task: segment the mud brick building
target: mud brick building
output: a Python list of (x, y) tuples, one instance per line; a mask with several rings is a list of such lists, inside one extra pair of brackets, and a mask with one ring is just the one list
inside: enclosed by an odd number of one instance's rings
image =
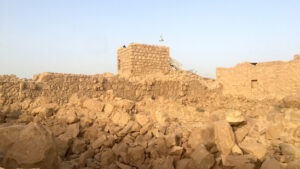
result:
[(256, 63), (251, 63), (247, 62), (241, 63), (232, 68), (217, 68), (217, 79), (223, 86), (223, 93), (226, 94), (236, 95), (240, 95), (252, 98), (263, 98), (268, 97), (281, 98), (287, 95), (300, 92), (300, 55), (295, 55), (293, 60), (289, 61), (279, 61)]
[(118, 49), (117, 56), (118, 62), (117, 60), (118, 68), (118, 74), (125, 75), (132, 75), (136, 76), (149, 74), (154, 73), (167, 73), (170, 69), (170, 63), (169, 48), (164, 46), (160, 46), (140, 44), (131, 43), (128, 47), (122, 47)]

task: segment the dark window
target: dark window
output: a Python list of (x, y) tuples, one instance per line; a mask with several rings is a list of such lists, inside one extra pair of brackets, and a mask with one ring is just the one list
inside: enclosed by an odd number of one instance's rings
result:
[(256, 80), (251, 80), (251, 88), (257, 88), (258, 86), (258, 81)]
[(257, 62), (251, 62), (253, 63), (249, 63), (255, 66), (257, 65)]

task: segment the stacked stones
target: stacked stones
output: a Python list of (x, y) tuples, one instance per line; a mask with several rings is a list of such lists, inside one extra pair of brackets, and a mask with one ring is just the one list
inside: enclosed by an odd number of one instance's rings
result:
[(169, 71), (170, 64), (169, 59), (169, 48), (164, 46), (147, 45), (143, 44), (136, 44), (133, 43), (129, 44), (128, 48), (122, 48), (118, 49), (118, 72), (119, 74), (142, 75), (154, 73), (165, 73)]
[(117, 56), (118, 60), (118, 73), (121, 74), (126, 74), (130, 73), (131, 67), (132, 67), (131, 60), (132, 51), (128, 48), (121, 47), (123, 48), (120, 48), (119, 47)]

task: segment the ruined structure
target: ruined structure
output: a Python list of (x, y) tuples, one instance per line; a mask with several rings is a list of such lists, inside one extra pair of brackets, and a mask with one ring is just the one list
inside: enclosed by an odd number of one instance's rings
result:
[(256, 63), (251, 63), (247, 62), (241, 63), (232, 68), (217, 68), (217, 79), (223, 86), (223, 93), (226, 94), (236, 95), (240, 95), (252, 98), (263, 98), (268, 97), (281, 98), (287, 95), (295, 93), (300, 91), (300, 55), (295, 55), (293, 60), (285, 62), (286, 61), (279, 61)]
[[(241, 97), (224, 96), (221, 92), (222, 87), (213, 79), (204, 78), (190, 72), (172, 69), (165, 74), (152, 74), (148, 76), (121, 76), (108, 73), (93, 75), (46, 73), (34, 75), (32, 79), (21, 79), (13, 75), (0, 75), (0, 169), (20, 168), (61, 169), (134, 169), (138, 168), (147, 169), (215, 169), (219, 168), (234, 169), (300, 169), (300, 94), (288, 96), (281, 100), (271, 99), (258, 100)], [(231, 69), (218, 69), (219, 80), (223, 82), (225, 92), (249, 94), (249, 86), (252, 92), (265, 92), (274, 90), (276, 95), (282, 91), (287, 93), (297, 90), (300, 57), (295, 55), (295, 60), (288, 62), (254, 63), (245, 63)], [(136, 64), (133, 58), (139, 55), (129, 55), (129, 74), (140, 75), (149, 72), (142, 70), (138, 71), (142, 64)], [(130, 54), (138, 50), (131, 45), (127, 49)], [(162, 67), (157, 67), (156, 71), (163, 72)], [(137, 58), (140, 63), (147, 62)], [(237, 86), (229, 86), (231, 82)]]
[(132, 43), (127, 47), (122, 47), (118, 49), (118, 74), (125, 75), (143, 75), (153, 73), (164, 73), (168, 72), (170, 68), (169, 49), (168, 47), (151, 45), (139, 44)]

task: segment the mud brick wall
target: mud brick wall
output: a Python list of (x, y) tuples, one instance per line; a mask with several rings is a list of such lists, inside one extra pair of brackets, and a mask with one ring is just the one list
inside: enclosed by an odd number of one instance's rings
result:
[(127, 48), (123, 48), (123, 47), (118, 49), (118, 74), (133, 75), (137, 75), (135, 76), (142, 75), (156, 73), (166, 73), (170, 70), (169, 49), (168, 47), (162, 46), (149, 45), (141, 44), (137, 44), (131, 43)]
[(222, 84), (223, 88), (223, 94), (240, 95), (252, 98), (264, 98), (268, 97), (281, 98), (287, 95), (300, 92), (300, 55), (295, 55), (293, 60), (287, 62), (279, 61), (269, 62), (265, 62), (254, 64), (247, 62), (239, 64), (232, 68), (217, 68), (217, 80)]

